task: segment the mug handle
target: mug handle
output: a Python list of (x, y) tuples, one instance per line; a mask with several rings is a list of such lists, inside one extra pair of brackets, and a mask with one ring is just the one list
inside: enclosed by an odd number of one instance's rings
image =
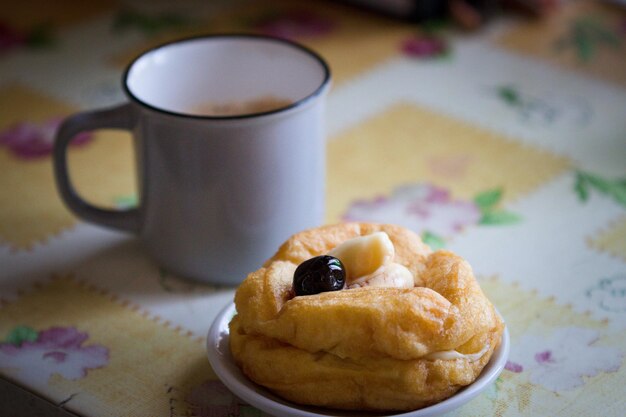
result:
[(136, 117), (129, 102), (109, 109), (79, 113), (69, 117), (62, 123), (55, 137), (53, 158), (54, 166), (54, 172), (57, 188), (63, 200), (68, 207), (72, 211), (79, 217), (87, 221), (118, 230), (134, 233), (138, 233), (140, 229), (140, 214), (137, 208), (122, 210), (112, 210), (95, 207), (79, 197), (70, 180), (67, 167), (67, 148), (73, 138), (78, 134), (85, 131), (89, 131), (101, 128), (111, 128), (122, 129), (131, 131), (136, 123)]

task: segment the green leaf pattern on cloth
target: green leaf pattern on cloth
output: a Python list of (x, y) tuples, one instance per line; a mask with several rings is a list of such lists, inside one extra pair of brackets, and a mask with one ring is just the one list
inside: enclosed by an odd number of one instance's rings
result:
[(166, 13), (154, 15), (150, 15), (133, 10), (128, 9), (119, 11), (115, 17), (112, 26), (113, 31), (118, 32), (123, 32), (129, 30), (136, 30), (142, 32), (147, 35), (152, 35), (166, 30), (179, 29), (186, 27), (191, 23), (189, 19), (178, 14)]
[(426, 231), (421, 234), (421, 238), (423, 242), (430, 246), (434, 250), (438, 250), (444, 248), (446, 244), (445, 240), (441, 237), (435, 234), (428, 231)]
[(38, 335), (37, 331), (27, 326), (17, 326), (13, 328), (6, 338), (4, 342), (17, 346), (21, 346), (23, 342), (33, 342), (37, 340)]
[(558, 39), (555, 44), (556, 51), (560, 51), (573, 48), (579, 61), (585, 63), (590, 62), (594, 57), (600, 47), (604, 47), (616, 49), (622, 45), (622, 41), (616, 30), (612, 28), (607, 24), (594, 16), (586, 16), (573, 20), (570, 24), (567, 33)]
[(474, 202), (481, 211), (481, 217), (478, 224), (483, 225), (505, 225), (518, 223), (522, 218), (518, 215), (496, 207), (504, 194), (502, 188), (496, 188), (479, 193), (479, 194), (474, 197)]
[(494, 189), (479, 193), (475, 196), (474, 201), (481, 210), (490, 210), (501, 200), (503, 192), (501, 187)]
[(479, 224), (484, 225), (505, 225), (518, 223), (521, 219), (520, 216), (514, 213), (501, 210), (498, 211), (488, 211), (484, 213), (479, 222)]
[(589, 198), (591, 190), (594, 190), (611, 198), (617, 203), (626, 208), (626, 178), (608, 179), (602, 177), (588, 172), (581, 171), (577, 171), (575, 180), (574, 189), (578, 197), (581, 202), (586, 202)]

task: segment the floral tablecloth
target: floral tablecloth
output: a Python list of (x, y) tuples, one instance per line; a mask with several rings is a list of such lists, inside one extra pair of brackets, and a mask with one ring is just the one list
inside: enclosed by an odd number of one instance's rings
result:
[[(203, 33), (234, 32), (264, 33), (297, 40), (320, 52), (331, 64), (335, 80), (328, 107), (328, 190), (327, 222), (366, 220), (401, 224), (419, 233), (432, 247), (453, 249), (470, 261), (485, 291), (505, 317), (512, 339), (511, 359), (493, 387), (452, 415), (623, 416), (626, 409), (626, 106), (626, 12), (602, 1), (563, 1), (558, 12), (540, 21), (509, 17), (496, 20), (477, 34), (460, 34), (447, 25), (416, 26), (332, 2), (185, 2), (113, 1), (18, 1), (0, 9), (0, 377), (80, 416), (257, 416), (263, 413), (235, 398), (217, 379), (207, 362), (203, 342), (213, 317), (232, 298), (234, 289), (191, 283), (167, 273), (151, 261), (133, 238), (77, 221), (63, 206), (54, 187), (51, 166), (51, 138), (61, 119), (74, 112), (122, 102), (120, 75), (126, 63), (141, 51), (167, 40)], [(136, 202), (130, 137), (117, 131), (81, 135), (70, 150), (70, 165), (80, 193), (97, 204), (124, 208)], [(0, 404), (0, 415), (12, 414)]]

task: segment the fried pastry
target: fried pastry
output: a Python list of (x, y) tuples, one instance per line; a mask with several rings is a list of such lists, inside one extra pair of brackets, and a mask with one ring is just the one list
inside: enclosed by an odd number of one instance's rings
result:
[[(293, 236), (258, 270), (250, 274), (238, 288), (235, 298), (237, 314), (230, 323), (230, 349), (236, 362), (250, 379), (286, 399), (298, 403), (339, 409), (393, 411), (413, 410), (441, 401), (475, 380), (500, 342), (504, 326), (493, 306), (481, 290), (468, 263), (449, 251), (432, 251), (416, 234), (399, 226), (362, 223), (344, 223), (304, 231)], [(310, 295), (297, 295), (294, 291), (294, 274), (298, 266), (322, 254), (324, 259), (338, 259), (345, 270), (345, 282), (339, 290), (330, 290)]]

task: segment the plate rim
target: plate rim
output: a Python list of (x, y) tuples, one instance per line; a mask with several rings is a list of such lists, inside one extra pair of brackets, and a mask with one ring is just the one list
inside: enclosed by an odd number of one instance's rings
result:
[[(228, 324), (234, 315), (236, 310), (235, 302), (231, 301), (222, 308), (210, 326), (206, 341), (206, 349), (209, 362), (215, 374), (233, 394), (261, 410), (272, 415), (277, 414), (287, 417), (327, 417), (332, 416), (333, 411), (341, 413), (350, 413), (350, 411), (328, 409), (329, 413), (323, 414), (299, 408), (306, 407), (279, 398), (280, 402), (274, 399), (274, 395), (261, 386), (251, 381), (240, 370), (238, 375), (232, 373), (224, 362), (228, 361), (238, 370), (237, 365), (233, 363), (230, 351), (224, 352), (219, 346), (229, 339), (229, 331)], [(496, 350), (484, 369), (475, 381), (450, 397), (440, 402), (421, 409), (391, 414), (372, 414), (373, 417), (430, 417), (449, 412), (467, 403), (473, 399), (494, 382), (503, 370), (507, 361), (510, 350), (510, 338), (507, 325), (505, 321), (501, 344)], [(240, 377), (244, 378), (257, 389), (256, 391), (241, 382)]]

